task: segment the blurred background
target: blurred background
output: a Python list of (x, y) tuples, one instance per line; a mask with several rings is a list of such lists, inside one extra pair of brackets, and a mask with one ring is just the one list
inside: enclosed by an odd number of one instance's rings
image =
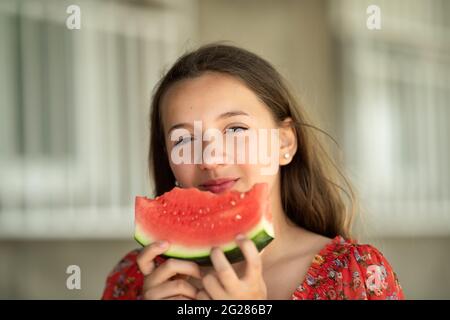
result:
[[(0, 299), (100, 299), (107, 275), (124, 254), (138, 246), (133, 239), (134, 199), (135, 195), (152, 195), (147, 166), (149, 104), (153, 87), (164, 71), (184, 52), (211, 41), (224, 40), (255, 52), (270, 61), (287, 78), (319, 125), (337, 140), (341, 148), (346, 169), (360, 196), (363, 219), (359, 220), (360, 242), (373, 244), (383, 252), (397, 272), (407, 299), (450, 299), (450, 293), (450, 128), (450, 0), (277, 0), (144, 0), (34, 1), (0, 0)], [(81, 30), (68, 29), (66, 8), (75, 3), (81, 10)], [(377, 5), (381, 11), (381, 30), (371, 30), (366, 26), (368, 5)], [(81, 290), (67, 290), (68, 265), (78, 265), (81, 269)]]

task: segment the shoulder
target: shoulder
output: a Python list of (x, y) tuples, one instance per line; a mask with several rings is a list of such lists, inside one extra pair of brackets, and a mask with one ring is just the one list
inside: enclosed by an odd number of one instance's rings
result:
[(304, 299), (304, 298), (313, 299), (404, 299), (404, 295), (396, 274), (387, 260), (379, 250), (370, 244), (360, 244), (353, 240), (349, 239), (345, 239), (341, 236), (337, 236), (317, 254), (316, 254), (308, 271), (305, 280), (297, 289), (294, 295), (295, 298)]
[(102, 300), (140, 299), (143, 280), (143, 276), (138, 267), (136, 261), (138, 256), (142, 249), (135, 249), (126, 254), (113, 268), (107, 276), (105, 287), (102, 296)]

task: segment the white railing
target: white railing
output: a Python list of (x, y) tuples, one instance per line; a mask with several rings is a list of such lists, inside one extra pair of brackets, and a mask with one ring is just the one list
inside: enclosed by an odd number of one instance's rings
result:
[[(450, 26), (448, 18), (450, 3), (444, 0), (432, 1), (410, 0), (374, 1), (330, 1), (332, 24), (342, 65), (340, 76), (343, 115), (342, 134), (347, 165), (361, 194), (369, 231), (383, 235), (448, 235), (450, 231), (450, 104)], [(371, 31), (366, 28), (366, 7), (375, 3), (381, 8), (381, 30)]]

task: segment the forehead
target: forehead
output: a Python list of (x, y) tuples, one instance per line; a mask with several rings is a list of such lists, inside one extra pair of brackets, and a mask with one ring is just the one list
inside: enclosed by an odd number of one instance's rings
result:
[(186, 122), (190, 123), (197, 120), (208, 121), (213, 121), (218, 115), (231, 110), (238, 110), (246, 112), (252, 117), (270, 117), (270, 113), (266, 106), (260, 101), (253, 91), (246, 87), (241, 81), (230, 75), (215, 73), (206, 73), (196, 78), (183, 80), (171, 86), (164, 95), (161, 102), (161, 109), (162, 119), (166, 129), (171, 125), (175, 123)]

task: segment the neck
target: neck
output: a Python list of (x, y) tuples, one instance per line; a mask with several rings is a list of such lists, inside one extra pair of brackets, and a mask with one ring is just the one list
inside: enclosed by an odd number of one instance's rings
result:
[(278, 180), (271, 192), (271, 206), (272, 218), (274, 229), (274, 238), (269, 245), (264, 248), (261, 252), (262, 258), (271, 257), (270, 260), (277, 260), (285, 256), (290, 254), (292, 250), (298, 251), (298, 245), (293, 247), (292, 243), (305, 244), (310, 232), (296, 225), (291, 221), (289, 219), (283, 209), (279, 185)]
[[(288, 221), (288, 219), (282, 211), (279, 217), (274, 219), (274, 238), (269, 245), (264, 248), (261, 252), (268, 256), (272, 256), (273, 258), (278, 259), (284, 256), (288, 255), (292, 252), (298, 252), (298, 247), (306, 244), (308, 239), (310, 235), (310, 232), (296, 225), (292, 222)], [(293, 243), (298, 244), (293, 246)]]

